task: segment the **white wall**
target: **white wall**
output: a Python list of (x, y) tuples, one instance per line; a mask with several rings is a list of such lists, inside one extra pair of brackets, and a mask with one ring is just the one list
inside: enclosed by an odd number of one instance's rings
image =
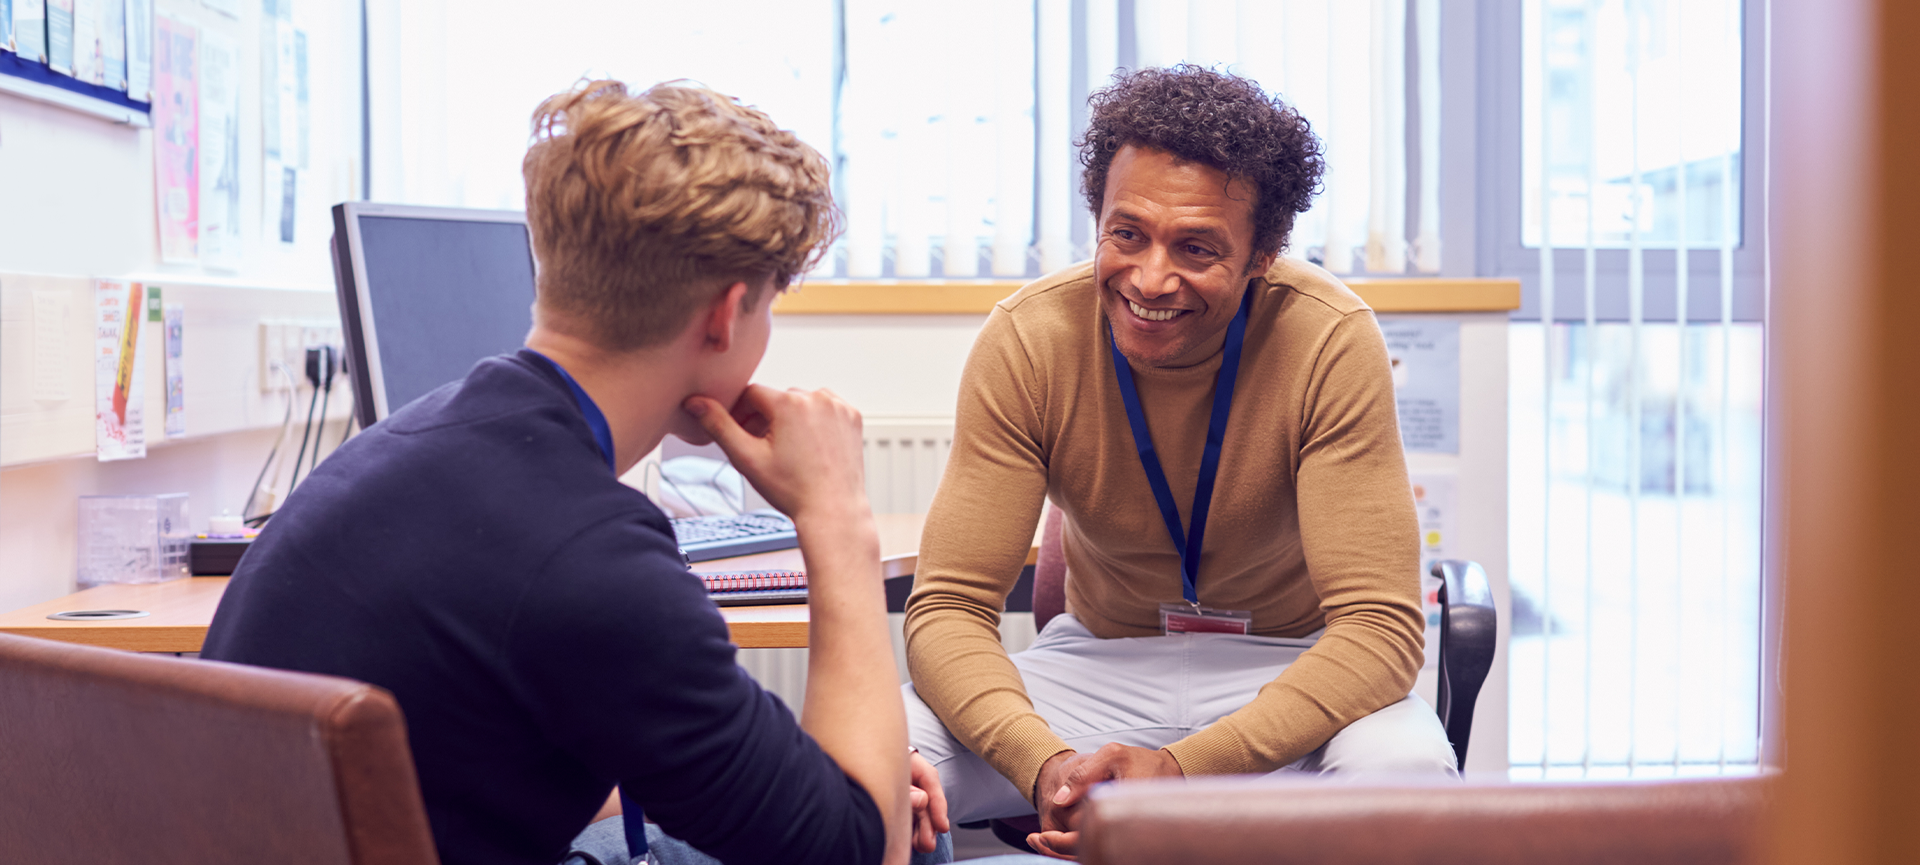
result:
[(985, 315), (777, 315), (774, 334), (757, 376), (758, 381), (774, 387), (830, 388), (871, 418), (952, 418), (958, 397), (961, 373), (969, 350), (985, 321)]
[[(159, 262), (151, 132), (0, 93), (0, 296), (0, 451), (29, 455), (0, 465), (0, 609), (12, 609), (73, 591), (77, 495), (189, 491), (196, 522), (226, 506), (236, 512), (266, 453), (286, 397), (260, 394), (254, 374), (254, 327), (258, 317), (332, 317), (332, 271), (327, 256), (331, 204), (349, 197), (359, 183), (359, 80), (357, 3), (300, 2), (294, 23), (309, 35), (311, 158), (300, 188), (295, 243), (283, 245), (264, 217), (279, 191), (263, 181), (260, 114), (260, 3), (240, 3), (241, 18), (228, 18), (194, 0), (157, 0), (155, 12), (224, 34), (239, 48), (243, 258), (237, 270), (225, 271)], [(159, 414), (152, 411), (147, 459), (106, 465), (75, 455), (90, 450), (90, 342), (84, 338), (90, 278), (127, 278), (166, 287), (169, 302), (186, 299), (189, 439), (161, 443)], [(78, 378), (67, 400), (50, 404), (32, 397), (30, 293), (35, 286), (61, 291), (70, 298), (69, 320), (83, 335), (66, 346), (68, 370)], [(149, 354), (149, 404), (158, 398), (159, 355)]]

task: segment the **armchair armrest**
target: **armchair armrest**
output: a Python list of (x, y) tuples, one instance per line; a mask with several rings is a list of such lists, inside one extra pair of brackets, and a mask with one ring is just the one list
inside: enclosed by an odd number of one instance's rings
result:
[(1396, 786), (1331, 784), (1317, 779), (1236, 778), (1109, 784), (1096, 789), (1083, 831), (1082, 859), (1090, 865), (1191, 865), (1195, 863), (1313, 863), (1319, 865), (1470, 862), (1485, 865), (1551, 862), (1571, 865), (1624, 862), (1645, 865), (1758, 862), (1762, 857), (1758, 842), (1771, 776), (1673, 781), (1561, 784), (1414, 782)]

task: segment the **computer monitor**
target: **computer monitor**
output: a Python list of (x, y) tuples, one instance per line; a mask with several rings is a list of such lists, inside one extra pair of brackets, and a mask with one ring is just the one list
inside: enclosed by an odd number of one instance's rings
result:
[(333, 207), (335, 276), (357, 421), (365, 428), (441, 385), (463, 378), (478, 360), (518, 350), (531, 326), (535, 265), (522, 212), (408, 206), (349, 201)]

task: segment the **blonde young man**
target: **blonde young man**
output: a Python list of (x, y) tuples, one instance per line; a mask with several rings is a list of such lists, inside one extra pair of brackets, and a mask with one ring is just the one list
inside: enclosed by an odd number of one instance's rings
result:
[[(859, 415), (829, 392), (776, 391), (748, 383), (769, 339), (771, 299), (807, 268), (837, 229), (824, 159), (761, 113), (711, 91), (665, 84), (635, 95), (616, 82), (593, 82), (547, 100), (534, 114), (536, 140), (524, 160), (529, 224), (540, 267), (532, 327), (524, 351), (479, 362), (464, 380), (435, 390), (349, 442), (302, 484), (257, 541), (226, 592), (204, 648), (208, 658), (354, 677), (392, 690), (405, 713), (422, 794), (443, 863), (624, 863), (641, 821), (610, 818), (572, 844), (618, 786), (622, 799), (643, 806), (656, 862), (724, 862), (900, 863), (946, 828), (937, 779), (921, 760), (911, 766), (885, 620), (877, 538), (863, 489)], [(811, 660), (800, 720), (738, 668), (725, 624), (681, 559), (665, 515), (617, 478), (670, 433), (694, 442), (717, 441), (766, 498), (794, 519), (811, 579)]]
[[(910, 739), (941, 771), (956, 821), (1039, 814), (1030, 842), (1046, 852), (1073, 854), (1079, 809), (1090, 784), (1113, 779), (1280, 771), (1453, 774), (1453, 755), (1434, 711), (1409, 693), (1423, 657), (1416, 516), (1398, 433), (1386, 346), (1368, 307), (1323, 269), (1276, 257), (1319, 184), (1319, 146), (1300, 116), (1247, 80), (1193, 67), (1139, 70), (1095, 94), (1082, 152), (1087, 203), (1099, 222), (1095, 261), (1031, 283), (993, 310), (966, 366), (953, 453), (930, 513), (907, 615)], [(1067, 613), (1055, 617), (1028, 651), (1008, 657), (997, 636), (998, 614), (1019, 572), (1044, 498), (1063, 510)]]

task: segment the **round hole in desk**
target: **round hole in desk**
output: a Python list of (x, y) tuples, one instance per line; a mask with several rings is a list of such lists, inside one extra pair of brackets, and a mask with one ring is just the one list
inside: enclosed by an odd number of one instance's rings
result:
[(97, 621), (131, 619), (150, 616), (149, 611), (137, 610), (75, 610), (50, 614), (46, 617), (51, 620), (74, 621)]

